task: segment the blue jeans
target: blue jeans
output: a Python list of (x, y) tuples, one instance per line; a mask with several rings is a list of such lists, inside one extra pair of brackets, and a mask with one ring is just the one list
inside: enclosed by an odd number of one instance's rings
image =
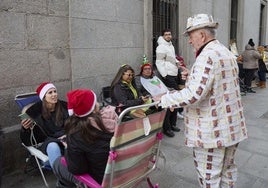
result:
[(266, 71), (258, 71), (259, 80), (262, 81), (266, 81)]
[(59, 157), (61, 156), (61, 150), (59, 145), (57, 144), (59, 143), (53, 142), (52, 142), (48, 144), (46, 149), (49, 161), (49, 163), (53, 170), (53, 165), (55, 160)]

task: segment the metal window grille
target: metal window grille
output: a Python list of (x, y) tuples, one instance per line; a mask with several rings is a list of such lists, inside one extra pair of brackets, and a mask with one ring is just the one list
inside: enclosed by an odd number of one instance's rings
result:
[(178, 29), (177, 25), (178, 21), (178, 0), (153, 0), (153, 62), (155, 62), (156, 56), (156, 52), (155, 52), (157, 45), (158, 47), (157, 40), (160, 35), (161, 37), (161, 33), (163, 29), (167, 28), (171, 29), (172, 33), (172, 42), (175, 48), (175, 52), (179, 51), (178, 50), (178, 33), (177, 29)]
[(230, 31), (230, 40), (236, 40), (237, 34), (237, 30), (238, 14), (238, 0), (232, 0), (231, 3), (231, 16)]

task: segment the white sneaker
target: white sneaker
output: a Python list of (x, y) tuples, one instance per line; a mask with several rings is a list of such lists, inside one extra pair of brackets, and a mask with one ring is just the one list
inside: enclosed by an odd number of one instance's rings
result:
[(184, 117), (182, 111), (181, 113), (179, 112), (178, 111), (177, 116), (179, 119), (183, 119)]

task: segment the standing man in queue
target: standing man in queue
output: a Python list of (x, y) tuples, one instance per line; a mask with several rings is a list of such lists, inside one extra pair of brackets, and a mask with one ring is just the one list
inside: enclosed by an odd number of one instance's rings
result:
[[(178, 71), (179, 62), (176, 58), (175, 51), (174, 47), (171, 41), (172, 37), (172, 34), (170, 29), (164, 29), (162, 32), (162, 36), (159, 37), (157, 43), (158, 41), (158, 46), (156, 49), (156, 64), (157, 68), (163, 79), (162, 79), (164, 83), (167, 87), (175, 90), (179, 90), (179, 86)], [(170, 137), (174, 137), (174, 132), (178, 132), (181, 130), (176, 126), (177, 120), (177, 109), (173, 109), (175, 110), (171, 112), (170, 110), (167, 111), (165, 120), (163, 126), (163, 132), (166, 136)]]

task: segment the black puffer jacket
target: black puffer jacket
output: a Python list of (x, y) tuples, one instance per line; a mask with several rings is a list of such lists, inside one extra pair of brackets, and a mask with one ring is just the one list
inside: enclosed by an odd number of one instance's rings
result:
[(150, 95), (150, 94), (143, 86), (141, 82), (141, 77), (142, 76), (138, 75), (135, 77), (135, 81), (137, 89), (142, 96)]
[(259, 59), (258, 61), (259, 67), (259, 71), (264, 72), (266, 72), (267, 74), (268, 71), (264, 62), (263, 59)]
[[(65, 120), (69, 117), (67, 107), (67, 103), (64, 101), (59, 101), (63, 111), (62, 117), (62, 121), (61, 125), (57, 126), (55, 123), (56, 116), (55, 112), (52, 112), (51, 117), (49, 120), (45, 120), (42, 116), (42, 101), (40, 101), (36, 103), (27, 110), (26, 112), (37, 124), (34, 128), (33, 130), (36, 141), (38, 143), (44, 142), (41, 149), (45, 154), (46, 147), (48, 143), (53, 141), (56, 142), (60, 143), (60, 142), (57, 138), (63, 135), (64, 135), (64, 124)], [(25, 145), (32, 145), (33, 141), (33, 139), (31, 142), (30, 137), (31, 133), (30, 129), (24, 129), (22, 126), (20, 134), (20, 137), (22, 141)]]
[[(116, 84), (112, 90), (112, 102), (115, 106), (122, 105), (124, 106), (120, 109), (121, 111), (128, 107), (135, 106), (143, 104), (143, 100), (139, 97), (140, 98), (135, 99), (134, 95), (131, 90), (128, 86), (127, 84), (120, 82)], [(135, 83), (133, 83), (133, 86), (136, 90), (138, 94), (139, 95), (138, 91), (135, 85)], [(117, 109), (117, 113), (121, 113), (118, 111)]]
[(66, 158), (68, 165), (68, 171), (75, 175), (79, 174), (83, 174), (87, 173), (91, 175), (97, 182), (101, 184), (103, 177), (108, 157), (109, 151), (110, 141), (114, 133), (106, 133), (95, 128), (92, 129), (100, 136), (94, 143), (90, 144), (83, 140), (81, 135), (81, 131), (79, 131), (67, 136), (67, 145), (68, 145), (66, 153)]

